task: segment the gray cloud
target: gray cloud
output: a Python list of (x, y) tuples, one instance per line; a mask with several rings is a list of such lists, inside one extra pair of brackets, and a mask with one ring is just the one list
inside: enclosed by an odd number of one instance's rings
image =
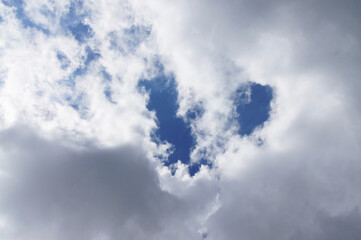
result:
[[(62, 239), (104, 239), (119, 239), (154, 239), (165, 238), (182, 239), (191, 237), (184, 226), (183, 221), (188, 214), (181, 200), (159, 189), (159, 181), (157, 175), (142, 152), (141, 147), (126, 146), (107, 150), (96, 149), (90, 150), (72, 150), (55, 142), (50, 142), (38, 137), (26, 129), (13, 129), (1, 133), (0, 140), (4, 157), (1, 162), (8, 176), (2, 178), (0, 186), (1, 192), (0, 203), (1, 213), (9, 217), (8, 221), (17, 229), (14, 233), (3, 233), (6, 239)], [(185, 231), (180, 232), (174, 230), (183, 227)]]
[(333, 152), (328, 156), (320, 157), (314, 150), (311, 154), (296, 152), (270, 156), (260, 164), (256, 164), (236, 180), (221, 180), (222, 192), (221, 198), (222, 208), (212, 216), (208, 222), (209, 239), (309, 239), (337, 239), (341, 236), (348, 236), (347, 239), (360, 239), (360, 211), (361, 194), (357, 187), (361, 179), (360, 175), (361, 165), (357, 158), (350, 156), (346, 160), (342, 158), (332, 157)]
[[(245, 78), (274, 86), (276, 94), (271, 120), (260, 133), (265, 139), (265, 147), (255, 148), (245, 140), (236, 139), (230, 143), (226, 155), (220, 156), (216, 164), (220, 171), (220, 200), (222, 207), (207, 220), (208, 239), (250, 239), (254, 240), (273, 239), (360, 239), (360, 213), (361, 193), (359, 189), (361, 166), (360, 158), (361, 132), (360, 118), (361, 60), (361, 40), (360, 15), (361, 5), (359, 1), (254, 1), (243, 0), (239, 1), (197, 1), (177, 2), (174, 22), (159, 21), (160, 29), (168, 29), (163, 33), (170, 35), (167, 51), (177, 45), (188, 50), (194, 55), (184, 57), (183, 62), (191, 61), (201, 68), (204, 60), (215, 69), (219, 66), (219, 59), (227, 59), (245, 72)], [(206, 80), (220, 85), (228, 84), (230, 78)], [(227, 96), (227, 90), (221, 93)], [(176, 67), (179, 60), (175, 58)]]

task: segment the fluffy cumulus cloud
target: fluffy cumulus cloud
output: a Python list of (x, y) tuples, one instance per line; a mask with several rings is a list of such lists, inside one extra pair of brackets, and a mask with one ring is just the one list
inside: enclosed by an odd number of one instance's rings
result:
[(139, 0), (99, 1), (1, 0), (0, 5), (0, 238), (5, 240), (26, 239), (91, 239), (95, 240), (118, 239), (281, 239), (287, 240), (360, 239), (361, 233), (361, 126), (360, 122), (361, 58), (361, 3), (355, 0), (339, 1), (228, 0), (224, 1), (147, 1)]

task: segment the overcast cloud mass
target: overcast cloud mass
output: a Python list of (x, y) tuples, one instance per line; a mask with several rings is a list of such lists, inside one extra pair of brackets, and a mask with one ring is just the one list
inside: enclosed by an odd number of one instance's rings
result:
[(357, 0), (338, 1), (334, 0), (228, 0), (224, 1), (204, 0), (128, 0), (1, 0), (0, 5), (0, 240), (84, 240), (139, 239), (276, 240), (361, 240), (361, 234), (361, 19), (361, 2)]

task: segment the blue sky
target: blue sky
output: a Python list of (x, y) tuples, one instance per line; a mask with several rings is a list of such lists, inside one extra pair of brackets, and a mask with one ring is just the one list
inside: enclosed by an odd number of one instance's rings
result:
[(0, 239), (103, 240), (124, 238), (142, 240), (184, 239), (231, 240), (243, 239), (330, 240), (344, 238), (358, 240), (360, 235), (361, 195), (359, 188), (361, 165), (360, 63), (361, 59), (360, 3), (352, 0), (341, 1), (254, 1), (250, 0), (230, 1), (103, 0), (97, 1), (1, 0), (0, 8)]
[[(149, 95), (149, 99), (147, 105), (147, 110), (155, 112), (157, 122), (157, 126), (153, 138), (155, 142), (159, 143), (166, 141), (173, 145), (172, 152), (164, 162), (166, 166), (176, 163), (178, 160), (185, 164), (189, 165), (189, 171), (191, 176), (198, 172), (200, 165), (205, 164), (212, 168), (211, 162), (204, 158), (196, 159), (196, 163), (191, 163), (190, 158), (191, 151), (195, 148), (196, 142), (196, 133), (192, 133), (192, 128), (191, 124), (196, 118), (201, 117), (202, 108), (190, 109), (184, 118), (177, 116), (178, 108), (178, 95), (176, 81), (174, 75), (165, 75), (163, 70), (164, 66), (160, 66), (158, 76), (152, 79), (145, 79), (140, 81), (138, 86), (141, 90), (145, 90)], [(236, 111), (231, 121), (238, 126), (238, 134), (244, 137), (250, 135), (258, 127), (262, 127), (264, 122), (268, 120), (270, 115), (270, 105), (273, 95), (271, 87), (253, 83), (247, 83), (244, 87), (239, 87), (234, 94), (234, 103)]]

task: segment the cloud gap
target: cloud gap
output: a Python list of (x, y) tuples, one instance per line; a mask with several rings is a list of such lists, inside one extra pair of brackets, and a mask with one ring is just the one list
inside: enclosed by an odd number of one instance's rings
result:
[[(33, 28), (37, 30), (42, 32), (47, 35), (50, 35), (50, 33), (49, 29), (47, 29), (31, 20), (24, 10), (24, 4), (25, 4), (23, 0), (3, 0), (2, 3), (7, 6), (9, 7), (13, 7), (15, 8), (16, 16), (21, 22), (24, 27), (27, 28)], [(41, 12), (44, 14), (45, 14), (45, 12)], [(1, 23), (1, 18), (0, 21)]]
[(236, 113), (235, 119), (239, 126), (238, 135), (244, 136), (251, 135), (256, 128), (263, 125), (265, 121), (269, 119), (271, 107), (270, 104), (273, 98), (273, 89), (268, 85), (263, 85), (256, 83), (251, 82), (245, 85), (240, 86), (236, 91), (234, 98), (235, 109)]
[(196, 105), (188, 111), (184, 119), (177, 115), (178, 107), (178, 93), (175, 78), (172, 74), (168, 75), (164, 74), (164, 67), (159, 63), (157, 67), (159, 71), (158, 75), (152, 79), (141, 79), (138, 85), (138, 89), (145, 89), (149, 94), (149, 100), (146, 108), (150, 111), (155, 111), (158, 123), (158, 128), (155, 133), (151, 136), (153, 141), (159, 144), (165, 141), (172, 144), (171, 153), (168, 158), (164, 163), (165, 165), (170, 167), (179, 161), (188, 165), (188, 170), (191, 176), (198, 172), (201, 166), (204, 165), (212, 166), (205, 158), (195, 163), (191, 163), (190, 158), (190, 154), (196, 143), (191, 130), (191, 122), (197, 118), (203, 116), (204, 110), (200, 104)]
[(87, 24), (85, 22), (86, 17), (88, 17), (87, 13), (82, 12), (83, 8), (83, 1), (76, 1), (71, 3), (69, 10), (69, 12), (60, 19), (60, 23), (62, 27), (66, 30), (68, 30), (79, 43), (85, 43), (89, 38), (93, 37), (94, 33), (93, 29)]
[(120, 32), (112, 32), (109, 34), (110, 40), (110, 49), (119, 51), (120, 52), (125, 55), (130, 54), (134, 54), (142, 43), (143, 42), (150, 36), (151, 32), (151, 26), (135, 25), (130, 26), (132, 27), (127, 28)]
[(185, 123), (181, 117), (177, 117), (178, 104), (177, 101), (178, 94), (175, 81), (174, 76), (167, 76), (163, 74), (151, 80), (141, 80), (139, 83), (139, 87), (143, 87), (147, 91), (149, 91), (149, 100), (147, 107), (149, 111), (155, 111), (158, 122), (158, 128), (156, 131), (156, 135), (161, 142), (166, 141), (170, 143), (174, 146), (174, 150), (165, 163), (166, 166), (176, 163), (179, 159), (182, 163), (189, 164), (190, 160), (190, 155), (191, 149), (194, 144), (194, 140), (192, 136), (189, 124)]

